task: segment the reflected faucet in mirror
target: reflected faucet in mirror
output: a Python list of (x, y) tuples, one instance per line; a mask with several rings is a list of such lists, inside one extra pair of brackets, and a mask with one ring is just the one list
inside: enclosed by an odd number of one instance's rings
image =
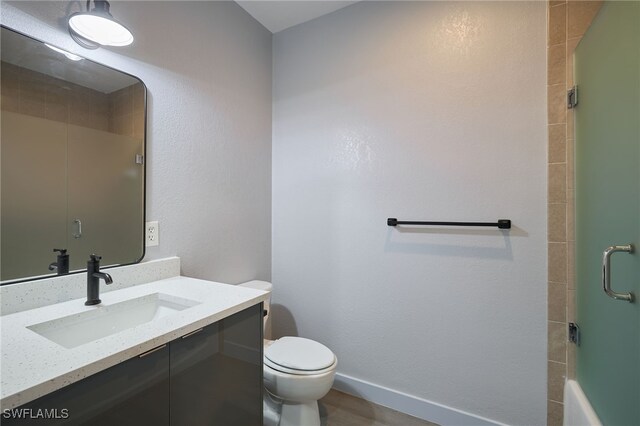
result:
[(64, 275), (69, 273), (69, 261), (70, 257), (66, 249), (59, 249), (53, 248), (53, 253), (58, 252), (57, 258), (56, 262), (51, 263), (48, 268), (51, 271), (56, 271), (57, 275)]
[(102, 303), (99, 297), (99, 287), (100, 279), (103, 279), (107, 285), (112, 284), (113, 280), (109, 274), (100, 272), (100, 263), (101, 257), (94, 254), (92, 254), (89, 261), (87, 263), (87, 300), (84, 304), (88, 306), (95, 305)]

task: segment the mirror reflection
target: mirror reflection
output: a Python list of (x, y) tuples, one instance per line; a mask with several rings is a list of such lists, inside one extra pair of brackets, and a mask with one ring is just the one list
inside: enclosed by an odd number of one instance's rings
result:
[(71, 272), (85, 269), (90, 253), (102, 255), (102, 265), (119, 265), (137, 262), (143, 257), (146, 89), (140, 80), (130, 75), (68, 53), (3, 27), (1, 37), (1, 146), (1, 251), (0, 280), (5, 283), (65, 273), (67, 268)]

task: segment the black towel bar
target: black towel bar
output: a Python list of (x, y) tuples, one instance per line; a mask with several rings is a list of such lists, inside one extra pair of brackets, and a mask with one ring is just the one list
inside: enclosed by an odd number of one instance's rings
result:
[(505, 219), (500, 219), (496, 222), (454, 222), (432, 221), (400, 221), (395, 218), (387, 218), (387, 226), (406, 225), (421, 225), (444, 226), (454, 226), (477, 227), (496, 227), (500, 229), (511, 229), (511, 220)]

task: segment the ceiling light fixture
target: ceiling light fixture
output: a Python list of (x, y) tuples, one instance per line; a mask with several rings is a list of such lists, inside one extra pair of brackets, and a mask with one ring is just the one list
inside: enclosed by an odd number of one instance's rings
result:
[(69, 17), (68, 25), (71, 37), (79, 44), (83, 47), (90, 49), (95, 49), (101, 46), (125, 46), (131, 44), (134, 40), (132, 33), (123, 25), (114, 19), (110, 12), (110, 5), (108, 1), (100, 0), (94, 0), (94, 8), (90, 11), (90, 6), (91, 0), (87, 0), (87, 11), (83, 12), (75, 13)]
[(51, 45), (45, 43), (45, 46), (57, 52), (62, 54), (68, 58), (69, 59), (75, 61), (79, 61), (83, 59), (83, 58), (79, 56), (64, 50)]

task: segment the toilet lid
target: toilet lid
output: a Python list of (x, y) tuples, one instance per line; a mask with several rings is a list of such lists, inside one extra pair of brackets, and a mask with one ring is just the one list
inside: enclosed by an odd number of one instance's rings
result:
[(273, 363), (286, 368), (297, 370), (313, 371), (325, 369), (329, 367), (335, 363), (335, 355), (325, 346), (315, 341), (309, 339), (297, 337), (284, 337), (279, 339), (265, 349), (264, 356)]

